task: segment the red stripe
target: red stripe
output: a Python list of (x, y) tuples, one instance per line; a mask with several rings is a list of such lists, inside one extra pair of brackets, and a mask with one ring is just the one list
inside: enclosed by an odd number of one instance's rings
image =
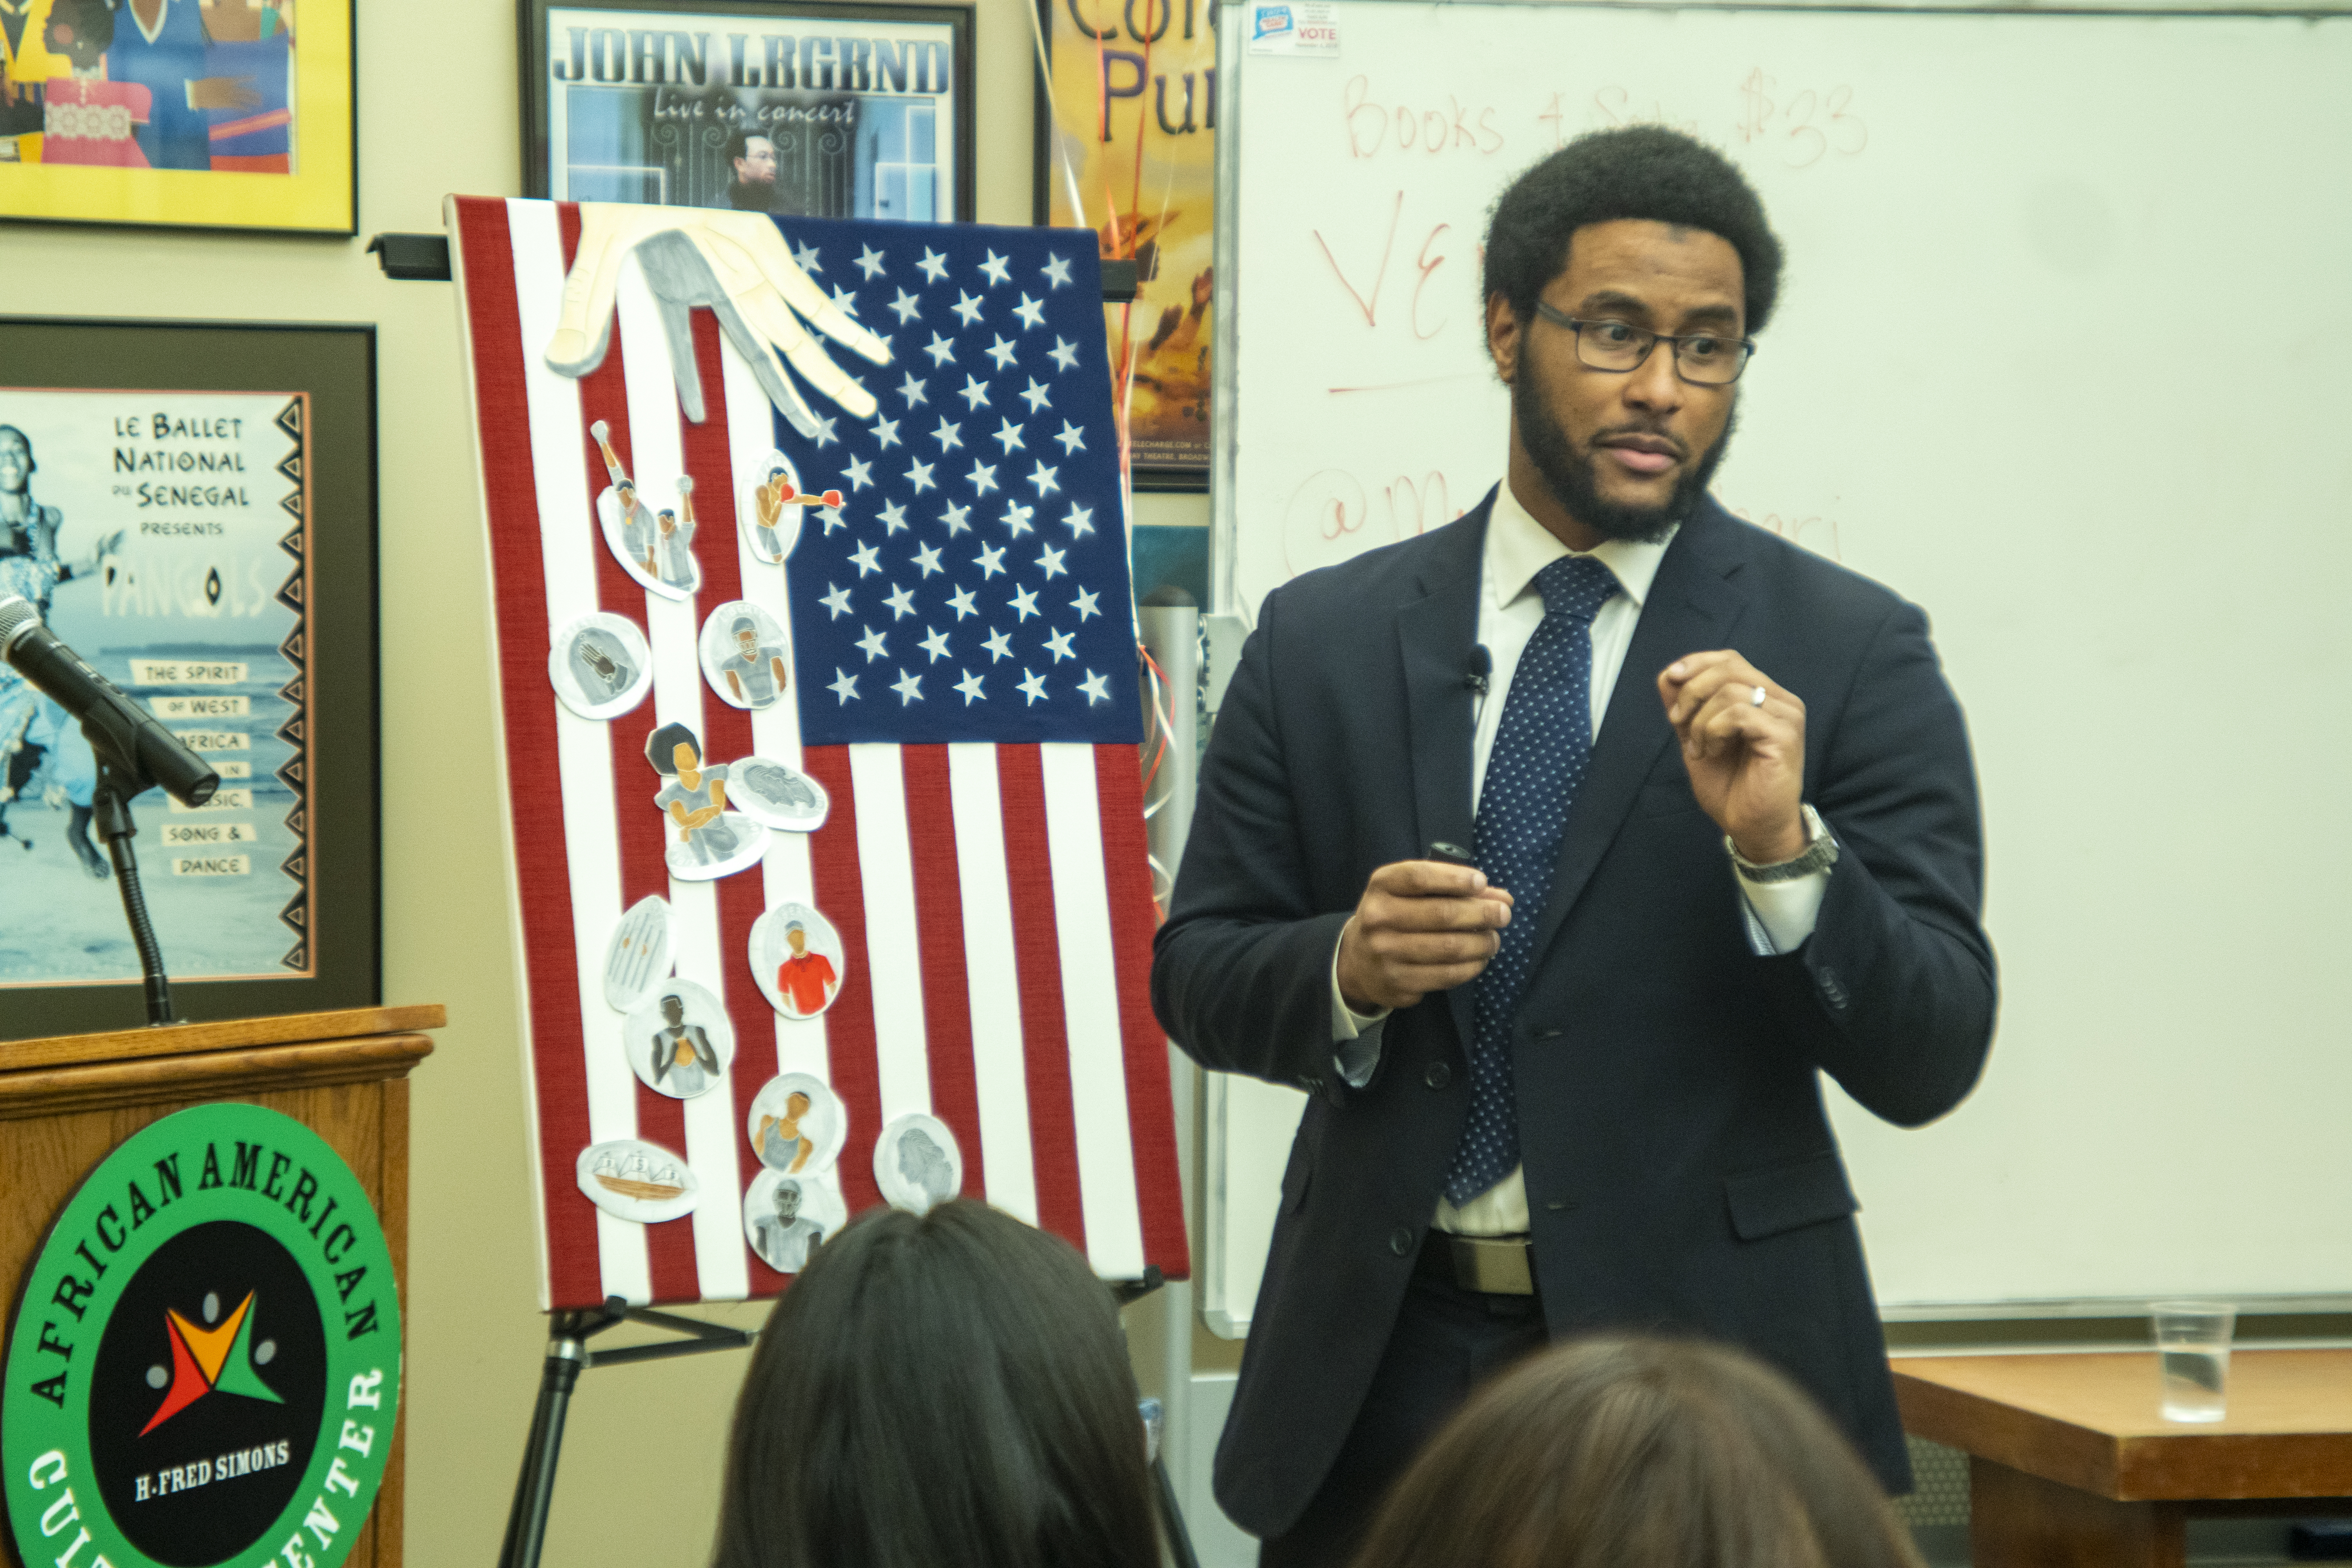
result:
[[(542, 650), (551, 636), (541, 554), (536, 488), (530, 462), (529, 405), (509, 230), (503, 201), (466, 197), (458, 201), (459, 233), (494, 581), (500, 612), (492, 631), (498, 648), (509, 780), (552, 776), (557, 767), (556, 717)], [(530, 1011), (529, 1040), (535, 1084), (550, 1301), (556, 1310), (592, 1306), (603, 1298), (595, 1210), (578, 1194), (572, 1166), (590, 1137), (581, 1005), (563, 817), (533, 790), (512, 787), (510, 797)], [(523, 461), (499, 461), (492, 456), (520, 451)]]
[(1000, 745), (997, 756), (1024, 1043), (1028, 1105), (1041, 1227), (1062, 1237), (1084, 1252), (1086, 1245), (1066, 1017), (1040, 751), (1034, 745)]
[(952, 1131), (962, 1155), (962, 1193), (979, 1195), (986, 1191), (977, 1093), (960, 874), (947, 748), (942, 745), (919, 745), (901, 749), (917, 918), (932, 1112)]
[(1145, 1258), (1171, 1279), (1189, 1278), (1189, 1256), (1181, 1194), (1175, 1121), (1170, 1088), (1169, 1044), (1152, 1012), (1150, 998), (1151, 945), (1159, 917), (1152, 898), (1137, 747), (1108, 743), (1093, 748), (1118, 989), (1135, 1173)]
[(834, 924), (842, 940), (846, 973), (825, 1015), (829, 1081), (847, 1111), (847, 1141), (838, 1165), (843, 1194), (851, 1216), (881, 1202), (869, 1154), (881, 1126), (878, 1057), (853, 787), (846, 746), (814, 746), (804, 749), (803, 768), (826, 789), (832, 805), (824, 826), (808, 837), (816, 907)]
[[(650, 723), (642, 708), (608, 723), (621, 852), (623, 906), (669, 891), (661, 817), (649, 802), (658, 785), (642, 750)], [(609, 437), (625, 469), (634, 476), (624, 352), (616, 312), (606, 353), (596, 370), (580, 380), (583, 447), (592, 497), (612, 483), (591, 428), (599, 418), (610, 425)], [(656, 1302), (694, 1301), (699, 1295), (691, 1222), (682, 1219), (645, 1226), (650, 1291)], [(605, 546), (594, 507), (581, 522), (597, 566), (599, 605), (644, 624), (646, 595)], [(682, 1100), (659, 1093), (639, 1080), (635, 1089), (637, 1135), (682, 1158), (688, 1153)], [(557, 209), (564, 265), (568, 269), (576, 258), (581, 226), (577, 205), (562, 204)]]

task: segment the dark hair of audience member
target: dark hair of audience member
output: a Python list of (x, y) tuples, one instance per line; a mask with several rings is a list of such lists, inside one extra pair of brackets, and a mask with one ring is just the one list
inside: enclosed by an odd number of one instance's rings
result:
[(917, 1215), (890, 1208), (868, 1212), (820, 1247), (770, 1314), (737, 1405), (713, 1563), (727, 1568), (1158, 1568), (1154, 1505), (1135, 1389), (1112, 1296), (1069, 1245), (974, 1201), (960, 1199)]
[(1422, 1568), (1439, 1562), (1465, 1568), (1920, 1568), (1916, 1551), (1874, 1477), (1827, 1418), (1786, 1379), (1738, 1352), (1700, 1342), (1610, 1338), (1564, 1345), (1538, 1356), (1492, 1383), (1444, 1427), (1390, 1494), (1353, 1568)]

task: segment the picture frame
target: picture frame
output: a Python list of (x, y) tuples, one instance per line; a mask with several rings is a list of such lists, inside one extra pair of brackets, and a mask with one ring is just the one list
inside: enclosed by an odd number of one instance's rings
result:
[(1104, 257), (1138, 262), (1138, 293), (1132, 303), (1105, 306), (1115, 402), (1126, 411), (1135, 489), (1205, 492), (1209, 483), (1213, 334), (1209, 286), (1213, 248), (1216, 0), (1034, 0), (1053, 73), (1049, 83), (1041, 74), (1035, 95), (1034, 221), (1041, 225), (1094, 228)]
[[(222, 786), (206, 808), (189, 809), (152, 790), (131, 802), (139, 868), (181, 1019), (194, 1021), (366, 1006), (381, 1000), (381, 962), (374, 327), (0, 317), (0, 592), (37, 599), (53, 632), (215, 764)], [(140, 968), (117, 889), (88, 825), (88, 748), (65, 711), (0, 667), (0, 1040), (137, 1026), (146, 1021)]]
[(971, 5), (863, 4), (835, 0), (523, 0), (520, 8), (524, 189), (530, 196), (763, 210), (784, 216), (969, 221), (974, 218), (974, 13)]
[(16, 18), (0, 69), (10, 90), (0, 94), (0, 220), (191, 229), (339, 235), (356, 233), (357, 178), (353, 0), (46, 0)]

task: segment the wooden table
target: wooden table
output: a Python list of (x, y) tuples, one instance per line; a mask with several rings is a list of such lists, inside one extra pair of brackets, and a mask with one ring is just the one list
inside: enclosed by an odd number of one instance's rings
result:
[(2226, 1419), (2199, 1426), (2166, 1422), (2158, 1415), (2158, 1377), (2154, 1352), (1896, 1359), (1893, 1373), (1904, 1424), (1911, 1433), (1970, 1454), (1972, 1558), (1979, 1568), (2182, 1568), (2187, 1521), (2192, 1517), (2352, 1514), (2352, 1351), (2239, 1351), (2231, 1357)]

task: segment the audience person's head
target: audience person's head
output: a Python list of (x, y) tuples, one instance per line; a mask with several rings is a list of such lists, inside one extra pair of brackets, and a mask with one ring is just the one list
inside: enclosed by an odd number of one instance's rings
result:
[(1919, 1557), (1874, 1477), (1825, 1416), (1785, 1378), (1739, 1352), (1699, 1342), (1605, 1338), (1566, 1345), (1532, 1359), (1486, 1387), (1438, 1435), (1389, 1496), (1353, 1568), (1422, 1568), (1437, 1562), (1465, 1568), (1918, 1568)]
[(956, 1200), (919, 1215), (888, 1208), (868, 1212), (817, 1249), (768, 1318), (737, 1406), (713, 1563), (722, 1568), (1157, 1568), (1159, 1557), (1144, 1432), (1114, 1301), (1073, 1247), (975, 1201)]

